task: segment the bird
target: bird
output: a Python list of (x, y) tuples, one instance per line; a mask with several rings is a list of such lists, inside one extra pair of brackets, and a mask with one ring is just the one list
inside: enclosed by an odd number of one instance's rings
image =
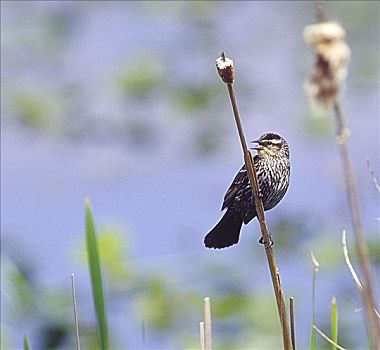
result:
[[(257, 144), (250, 149), (257, 150), (257, 154), (253, 158), (258, 180), (260, 195), (263, 205), (265, 211), (274, 208), (282, 199), (287, 191), (289, 185), (290, 175), (289, 147), (284, 138), (277, 134), (272, 132), (264, 133), (259, 139), (250, 142)], [(238, 243), (241, 229), (243, 224), (248, 224), (257, 214), (252, 191), (248, 176), (247, 170), (245, 165), (243, 165), (225, 194), (221, 211), (227, 209), (223, 216), (211, 231), (207, 233), (204, 239), (204, 247), (217, 249), (226, 248)], [(259, 242), (264, 243), (261, 237)]]

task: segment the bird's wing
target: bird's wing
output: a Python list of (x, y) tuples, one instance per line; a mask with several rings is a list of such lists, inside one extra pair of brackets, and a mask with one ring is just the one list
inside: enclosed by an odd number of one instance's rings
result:
[(224, 199), (222, 207), (222, 211), (223, 210), (231, 205), (235, 200), (235, 198), (239, 191), (243, 188), (248, 184), (248, 180), (247, 173), (245, 165), (243, 165), (243, 166), (237, 174), (234, 179), (232, 183), (226, 193)]

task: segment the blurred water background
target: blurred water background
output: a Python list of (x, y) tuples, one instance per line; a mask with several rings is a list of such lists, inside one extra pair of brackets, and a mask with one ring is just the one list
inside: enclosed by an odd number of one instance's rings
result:
[[(290, 189), (281, 204), (267, 214), (286, 297), (295, 297), (297, 342), (300, 349), (309, 347), (312, 269), (309, 252), (313, 250), (321, 265), (318, 278), (316, 323), (328, 333), (331, 297), (336, 296), (340, 315), (339, 340), (350, 349), (367, 347), (360, 298), (343, 260), (340, 239), (342, 229), (347, 229), (352, 258), (356, 261), (340, 159), (336, 144), (334, 118), (311, 107), (302, 87), (315, 58), (302, 39), (303, 26), (316, 21), (312, 2), (141, 2), (1, 1), (1, 340), (3, 349), (21, 349), (23, 334), (29, 335), (33, 348), (74, 348), (70, 286), (70, 272), (76, 276), (82, 347), (92, 349), (96, 341), (90, 283), (84, 252), (84, 197), (90, 198), (99, 232), (106, 278), (107, 301), (112, 345), (115, 349), (142, 349), (197, 348), (204, 296), (212, 298), (215, 348), (248, 349), (275, 349), (281, 345), (272, 288), (263, 249), (258, 243), (259, 227), (256, 221), (244, 228), (239, 245), (214, 252), (203, 248), (203, 236), (219, 219), (223, 195), (243, 161), (226, 89), (217, 76), (214, 61), (222, 50), (235, 61), (237, 99), (248, 139), (254, 139), (266, 131), (277, 131), (290, 143), (292, 170)], [(344, 25), (353, 54), (342, 104), (351, 133), (350, 146), (358, 182), (365, 229), (369, 238), (376, 291), (380, 288), (379, 198), (366, 165), (366, 157), (379, 175), (379, 3), (368, 1), (328, 2), (329, 16)], [(320, 349), (328, 346), (319, 341)]]

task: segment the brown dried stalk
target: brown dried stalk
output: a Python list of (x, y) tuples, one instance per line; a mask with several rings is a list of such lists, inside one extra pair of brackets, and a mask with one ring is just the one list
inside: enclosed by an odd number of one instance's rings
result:
[(351, 217), (355, 235), (357, 253), (364, 278), (364, 292), (360, 295), (362, 295), (367, 315), (370, 334), (373, 340), (374, 348), (380, 350), (380, 325), (373, 308), (376, 307), (371, 277), (371, 268), (367, 246), (361, 217), (361, 213), (358, 198), (357, 186), (347, 142), (347, 129), (345, 126), (344, 120), (339, 101), (336, 101), (334, 108), (337, 125), (337, 137), (343, 163), (345, 181), (346, 183), (346, 189), (351, 213)]
[(291, 337), (291, 338), (293, 350), (297, 349), (296, 348), (295, 343), (295, 325), (294, 306), (294, 299), (295, 298), (291, 297), (289, 299), (290, 321)]
[[(364, 279), (363, 293), (361, 293), (367, 316), (369, 331), (375, 349), (380, 349), (380, 323), (374, 311), (376, 307), (371, 277), (371, 266), (369, 261), (368, 250), (363, 227), (358, 197), (358, 192), (353, 168), (347, 142), (350, 133), (349, 129), (345, 126), (344, 118), (338, 97), (335, 93), (333, 102), (337, 128), (336, 133), (338, 143), (341, 154), (347, 195), (356, 242), (356, 249), (360, 264), (361, 269)], [(326, 11), (322, 2), (317, 2), (317, 18), (319, 23), (325, 25), (327, 18)], [(326, 71), (333, 75), (334, 69), (333, 61), (326, 60), (327, 65)]]
[(288, 323), (283, 292), (281, 287), (279, 271), (276, 263), (273, 249), (271, 246), (271, 239), (265, 219), (263, 204), (259, 195), (259, 188), (257, 176), (253, 160), (252, 154), (248, 148), (241, 121), (233, 88), (234, 72), (232, 60), (225, 57), (224, 53), (222, 53), (216, 62), (218, 71), (222, 79), (227, 85), (241, 144), (250, 184), (251, 184), (258, 219), (260, 226), (267, 258), (272, 280), (281, 325), (284, 349), (288, 350), (292, 350), (292, 345)]

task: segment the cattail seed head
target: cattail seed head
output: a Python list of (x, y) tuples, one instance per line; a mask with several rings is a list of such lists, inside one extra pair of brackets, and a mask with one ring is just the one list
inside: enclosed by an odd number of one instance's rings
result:
[(220, 56), (216, 59), (216, 66), (219, 74), (224, 83), (231, 84), (234, 82), (234, 71), (233, 60), (230, 59), (226, 57), (225, 56), (223, 51)]
[(351, 53), (350, 49), (344, 40), (345, 36), (344, 28), (336, 22), (324, 22), (306, 26), (303, 33), (305, 42), (312, 44), (316, 57), (316, 62), (313, 70), (310, 75), (306, 88), (309, 95), (327, 108), (331, 107), (335, 103), (347, 74), (347, 68)]

